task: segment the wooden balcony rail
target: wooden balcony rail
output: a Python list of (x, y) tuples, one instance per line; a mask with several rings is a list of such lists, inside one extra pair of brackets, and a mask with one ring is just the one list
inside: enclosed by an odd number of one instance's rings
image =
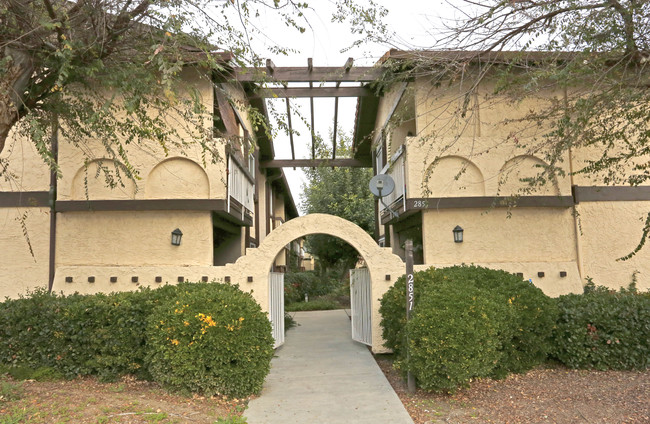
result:
[(230, 154), (228, 161), (228, 212), (230, 212), (230, 202), (231, 198), (243, 205), (242, 214), (244, 213), (244, 208), (251, 212), (254, 211), (254, 197), (255, 187), (254, 182), (250, 180), (248, 173), (244, 171), (238, 162)]

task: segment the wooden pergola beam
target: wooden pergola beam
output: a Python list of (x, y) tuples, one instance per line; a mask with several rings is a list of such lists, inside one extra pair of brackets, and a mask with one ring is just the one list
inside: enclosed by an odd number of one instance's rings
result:
[(317, 167), (321, 166), (330, 167), (345, 167), (366, 168), (370, 168), (371, 164), (355, 159), (342, 159), (320, 159), (316, 160), (306, 159), (277, 160), (263, 161), (260, 162), (260, 168), (275, 168), (302, 167), (300, 168), (309, 167)]
[(258, 90), (256, 93), (250, 96), (252, 98), (297, 98), (320, 97), (361, 97), (373, 95), (372, 91), (364, 87), (291, 87), (287, 88), (280, 87), (276, 88), (266, 88)]
[[(314, 101), (313, 96), (310, 96), (310, 100), (311, 134), (311, 150), (312, 152), (311, 159), (315, 159), (316, 154), (315, 153), (315, 145), (316, 141), (315, 139), (316, 135), (315, 129), (314, 106)], [(308, 57), (308, 69), (310, 73), (313, 71), (313, 59)], [(313, 83), (309, 81), (309, 88), (313, 88)]]
[(258, 82), (265, 81), (288, 82), (311, 82), (315, 83), (324, 82), (371, 82), (379, 79), (382, 75), (383, 69), (375, 67), (355, 67), (351, 66), (346, 71), (346, 67), (281, 67), (275, 67), (269, 59), (266, 67), (250, 68), (235, 68), (235, 77), (237, 81), (244, 82)]

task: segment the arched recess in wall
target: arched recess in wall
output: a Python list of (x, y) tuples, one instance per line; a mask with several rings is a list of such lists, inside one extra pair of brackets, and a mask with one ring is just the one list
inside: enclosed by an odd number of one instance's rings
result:
[(499, 194), (503, 196), (516, 195), (559, 195), (560, 193), (556, 178), (548, 180), (545, 184), (541, 185), (530, 186), (526, 179), (531, 179), (536, 177), (543, 171), (546, 164), (543, 160), (531, 155), (521, 155), (512, 158), (505, 163), (499, 172)]
[(477, 166), (467, 159), (460, 156), (445, 156), (434, 161), (427, 169), (423, 178), (425, 190), (429, 197), (444, 197), (485, 196), (485, 187), (483, 174)]
[(111, 159), (96, 159), (83, 166), (78, 170), (73, 178), (70, 195), (72, 200), (108, 200), (131, 199), (135, 198), (136, 186), (134, 181), (128, 177), (124, 171), (124, 165)]
[(145, 197), (149, 199), (178, 199), (201, 198), (206, 199), (210, 197), (210, 186), (208, 177), (204, 169), (198, 164), (190, 159), (177, 157), (164, 160), (153, 168), (149, 174), (145, 183)]

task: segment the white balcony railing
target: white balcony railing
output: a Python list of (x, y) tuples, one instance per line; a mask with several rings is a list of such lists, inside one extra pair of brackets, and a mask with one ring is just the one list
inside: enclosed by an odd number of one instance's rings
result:
[[(405, 212), (406, 208), (406, 169), (405, 164), (406, 154), (406, 150), (403, 144), (392, 157), (386, 166), (382, 169), (380, 173), (390, 175), (395, 183), (395, 189), (391, 194), (383, 198), (385, 204), (395, 208), (394, 203), (401, 200), (401, 206)], [(386, 209), (383, 204), (379, 203), (380, 213), (381, 213)]]
[[(246, 209), (251, 212), (254, 210), (254, 194), (255, 188), (254, 183), (236, 160), (230, 154), (228, 164), (228, 211), (230, 211), (230, 200), (231, 198), (237, 201)], [(244, 212), (242, 208), (242, 215)]]

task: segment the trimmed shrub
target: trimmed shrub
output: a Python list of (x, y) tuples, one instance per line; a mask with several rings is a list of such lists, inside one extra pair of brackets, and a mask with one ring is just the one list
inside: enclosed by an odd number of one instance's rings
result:
[(409, 337), (410, 361), (402, 355), (398, 366), (412, 371), (420, 387), (426, 390), (453, 392), (457, 388), (468, 384), (473, 377), (488, 376), (504, 354), (500, 353), (501, 341), (508, 329), (508, 319), (510, 315), (507, 306), (485, 290), (476, 287), (467, 281), (456, 281), (452, 283), (431, 286), (425, 296), (421, 297), (417, 307), (418, 311), (405, 327)]
[(444, 274), (450, 279), (467, 278), (477, 287), (485, 289), (496, 296), (500, 296), (502, 302), (506, 302), (511, 310), (510, 333), (513, 336), (509, 339), (502, 339), (502, 350), (504, 355), (493, 371), (491, 377), (502, 378), (511, 373), (523, 373), (546, 360), (549, 352), (552, 348), (552, 333), (558, 314), (556, 300), (545, 295), (539, 288), (515, 275), (502, 270), (496, 270), (474, 266), (465, 266), (446, 269)]
[(150, 317), (147, 331), (149, 352), (147, 360), (149, 370), (154, 379), (170, 388), (184, 392), (196, 392), (208, 395), (220, 394), (229, 396), (242, 397), (259, 391), (270, 368), (274, 342), (271, 333), (271, 325), (266, 315), (250, 294), (240, 291), (236, 285), (208, 283), (180, 284), (177, 296), (163, 301), (154, 310)]
[[(536, 287), (507, 272), (465, 265), (439, 269), (432, 268), (415, 273), (415, 305), (412, 320), (407, 327), (405, 312), (405, 280), (402, 276), (393, 287), (386, 292), (381, 301), (382, 328), (387, 347), (393, 350), (398, 356), (398, 365), (403, 364), (406, 353), (404, 347), (407, 331), (411, 339), (411, 347), (425, 346), (423, 351), (437, 351), (438, 355), (422, 355), (419, 361), (412, 360), (408, 367), (417, 375), (436, 376), (430, 381), (418, 381), (421, 387), (436, 390), (451, 391), (453, 386), (463, 385), (473, 377), (492, 377), (501, 378), (511, 372), (524, 372), (545, 360), (551, 347), (551, 335), (557, 312), (554, 300), (546, 296)], [(490, 341), (483, 340), (484, 334), (491, 334), (494, 339)], [(472, 313), (477, 310), (483, 311), (477, 316)], [(415, 368), (426, 368), (425, 374)], [(418, 357), (419, 353), (412, 353), (411, 357)], [(449, 350), (442, 355), (444, 348)]]
[(60, 330), (60, 312), (63, 304), (60, 297), (48, 294), (46, 290), (37, 290), (24, 297), (17, 299), (8, 299), (0, 305), (0, 363), (10, 366), (26, 366), (34, 369), (43, 366), (55, 367), (61, 347), (59, 340), (63, 333)]
[(58, 296), (39, 290), (24, 298), (9, 300), (0, 305), (0, 361), (5, 364), (34, 368), (49, 367), (69, 378), (81, 375), (96, 375), (105, 381), (113, 380), (122, 375), (133, 374), (145, 378), (148, 374), (143, 366), (146, 353), (146, 338), (145, 331), (147, 319), (160, 296), (174, 292), (174, 288), (165, 288), (160, 291), (145, 290), (110, 294)]
[(602, 370), (645, 369), (650, 366), (650, 298), (647, 293), (638, 293), (634, 290), (623, 290), (616, 292), (604, 287), (587, 286), (585, 294), (577, 295), (573, 294), (561, 296), (558, 300), (560, 313), (554, 333), (554, 348), (552, 356), (569, 367), (573, 368), (596, 369)]

